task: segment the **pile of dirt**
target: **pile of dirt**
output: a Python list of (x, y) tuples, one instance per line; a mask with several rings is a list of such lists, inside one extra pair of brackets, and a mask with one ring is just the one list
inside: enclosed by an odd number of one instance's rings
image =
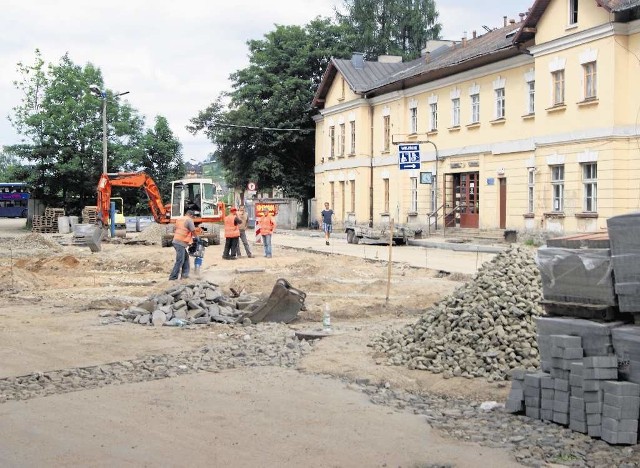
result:
[(138, 241), (144, 241), (150, 244), (161, 244), (162, 235), (166, 233), (167, 226), (160, 224), (154, 222), (150, 224), (141, 231), (135, 238)]
[(444, 377), (460, 376), (469, 378), (484, 377), (490, 380), (507, 380), (509, 370), (515, 368), (538, 369), (539, 357), (536, 338), (535, 318), (544, 313), (540, 303), (542, 296), (540, 276), (532, 250), (522, 247), (513, 247), (484, 265), (471, 280), (439, 303), (426, 311), (416, 323), (397, 330), (386, 331), (373, 340), (373, 348), (387, 356), (387, 363), (393, 365), (406, 365), (413, 369), (427, 370), (434, 373), (443, 373)]
[(63, 250), (62, 246), (56, 242), (39, 233), (31, 233), (26, 235), (17, 237), (6, 237), (0, 238), (0, 249), (19, 251), (44, 251), (59, 252)]

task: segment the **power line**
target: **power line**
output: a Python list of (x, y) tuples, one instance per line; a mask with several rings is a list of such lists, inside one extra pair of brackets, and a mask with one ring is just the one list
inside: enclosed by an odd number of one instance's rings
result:
[(313, 129), (291, 128), (283, 128), (263, 127), (244, 125), (239, 125), (214, 122), (211, 126), (218, 127), (223, 127), (238, 128), (259, 130), (270, 131), (286, 131), (311, 132)]

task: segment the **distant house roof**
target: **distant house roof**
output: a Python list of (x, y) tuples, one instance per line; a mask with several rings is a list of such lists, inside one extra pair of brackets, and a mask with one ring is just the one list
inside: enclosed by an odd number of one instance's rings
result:
[[(536, 0), (530, 9), (528, 14), (521, 29), (514, 38), (514, 43), (522, 43), (531, 40), (535, 35), (537, 25), (549, 4), (551, 3), (551, 0)], [(640, 0), (595, 0), (596, 4), (601, 7), (612, 13), (618, 13), (640, 6)]]
[(513, 38), (522, 23), (513, 23), (475, 38), (456, 43), (451, 46), (443, 46), (422, 57), (409, 62), (386, 63), (362, 61), (357, 55), (350, 59), (332, 59), (324, 75), (313, 101), (312, 106), (316, 108), (323, 108), (325, 98), (337, 72), (341, 73), (351, 89), (358, 94), (374, 95), (419, 84), (510, 57), (521, 54), (513, 42)]

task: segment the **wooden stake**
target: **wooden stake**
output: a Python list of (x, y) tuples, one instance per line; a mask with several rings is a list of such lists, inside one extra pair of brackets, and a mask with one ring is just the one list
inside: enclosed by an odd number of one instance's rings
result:
[(394, 221), (393, 217), (390, 222), (389, 229), (390, 229), (388, 261), (388, 277), (386, 295), (386, 303), (390, 302), (389, 301), (390, 293), (391, 280), (392, 264), (392, 251), (393, 241)]

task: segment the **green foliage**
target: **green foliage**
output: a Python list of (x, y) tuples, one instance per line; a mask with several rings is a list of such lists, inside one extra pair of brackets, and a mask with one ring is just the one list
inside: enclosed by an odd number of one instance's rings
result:
[(0, 153), (0, 182), (17, 182), (24, 181), (20, 172), (21, 164), (19, 158), (7, 151), (2, 150)]
[(228, 175), (227, 182), (231, 187), (244, 187), (249, 180), (256, 181), (261, 190), (280, 189), (288, 196), (305, 199), (313, 195), (314, 133), (315, 126), (311, 117), (310, 103), (331, 56), (349, 56), (350, 52), (343, 39), (342, 28), (325, 19), (318, 18), (305, 26), (277, 26), (262, 39), (249, 41), (250, 62), (248, 67), (232, 74), (233, 91), (221, 94), (209, 107), (192, 119), (188, 128), (193, 134), (201, 130), (219, 147), (216, 156)]
[(437, 22), (438, 14), (434, 0), (343, 0), (344, 13), (336, 11), (336, 17), (339, 22), (346, 30), (355, 51), (363, 52), (366, 59), (374, 60), (380, 55), (400, 55), (407, 59), (419, 58), (422, 49), (426, 44), (427, 40), (439, 38), (442, 26)]

